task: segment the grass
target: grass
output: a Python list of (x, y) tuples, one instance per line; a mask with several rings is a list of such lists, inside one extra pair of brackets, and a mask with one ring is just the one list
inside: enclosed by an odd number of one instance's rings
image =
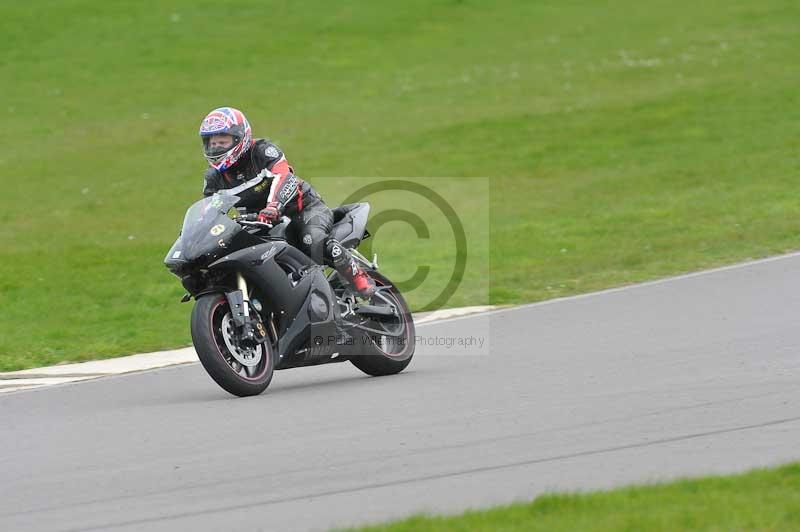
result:
[[(0, 46), (0, 105), (7, 123), (0, 131), (3, 202), (0, 217), (0, 371), (188, 345), (188, 305), (176, 304), (183, 290), (160, 264), (177, 233), (183, 212), (200, 194), (203, 167), (196, 130), (204, 113), (219, 105), (236, 105), (247, 113), (258, 135), (270, 136), (286, 150), (299, 175), (315, 183), (331, 204), (372, 179), (329, 179), (325, 176), (442, 176), (434, 182), (466, 222), (472, 249), (466, 279), (449, 304), (520, 303), (593, 290), (797, 249), (800, 230), (800, 99), (799, 5), (793, 0), (615, 2), (614, 8), (586, 0), (558, 4), (526, 1), (412, 0), (399, 9), (391, 2), (240, 2), (230, 5), (203, 0), (162, 3), (34, 0), (0, 6), (5, 41)], [(409, 295), (412, 306), (423, 306), (448, 278), (453, 259), (445, 223), (431, 214), (432, 239), (420, 242), (410, 228), (397, 223), (384, 226), (374, 244), (389, 277), (407, 278), (422, 258), (433, 267), (430, 281)], [(417, 198), (375, 198), (384, 206), (422, 205)]]
[(687, 480), (642, 487), (631, 487), (604, 492), (576, 494), (552, 494), (540, 496), (530, 503), (521, 503), (480, 511), (471, 511), (452, 517), (420, 515), (389, 524), (359, 528), (358, 532), (387, 532), (492, 531), (505, 532), (520, 531), (531, 532), (584, 531), (589, 532), (646, 530), (651, 532), (744, 530), (785, 531), (800, 529), (800, 464), (793, 464), (776, 469), (752, 471), (744, 475)]

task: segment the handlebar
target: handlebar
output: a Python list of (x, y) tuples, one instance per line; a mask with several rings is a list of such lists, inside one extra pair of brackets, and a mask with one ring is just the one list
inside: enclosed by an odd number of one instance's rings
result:
[[(258, 213), (242, 213), (236, 217), (236, 221), (243, 225), (255, 226), (259, 227), (272, 228), (277, 224), (262, 222), (258, 221)], [(286, 216), (282, 216), (279, 223), (289, 222), (291, 220)]]
[(263, 222), (255, 221), (240, 220), (239, 223), (243, 225), (269, 228), (273, 228), (275, 226), (271, 223), (267, 223)]

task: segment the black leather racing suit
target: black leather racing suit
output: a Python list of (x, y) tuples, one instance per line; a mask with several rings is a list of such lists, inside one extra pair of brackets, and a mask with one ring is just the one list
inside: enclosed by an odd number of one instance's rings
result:
[[(334, 267), (333, 258), (327, 244), (333, 224), (333, 214), (313, 187), (305, 181), (295, 176), (282, 151), (274, 143), (264, 139), (256, 139), (250, 149), (242, 155), (233, 167), (222, 173), (210, 167), (205, 174), (204, 196), (209, 196), (222, 189), (243, 188), (235, 194), (241, 198), (239, 205), (245, 207), (250, 211), (258, 211), (264, 208), (271, 202), (277, 202), (279, 212), (291, 218), (290, 233), (294, 244), (318, 264), (325, 262)], [(257, 176), (265, 169), (276, 175), (262, 180)]]

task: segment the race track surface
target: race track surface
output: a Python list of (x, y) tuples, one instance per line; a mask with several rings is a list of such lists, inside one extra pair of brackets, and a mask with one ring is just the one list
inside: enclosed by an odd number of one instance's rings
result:
[(600, 488), (693, 475), (728, 473), (800, 459), (800, 257), (792, 256), (730, 269), (419, 327), (418, 333), (428, 338), (488, 337), (490, 345), (479, 354), (423, 345), (406, 373), (392, 377), (368, 378), (349, 364), (280, 371), (264, 396), (236, 400), (217, 387), (197, 364), (0, 396), (0, 530), (315, 530), (380, 521), (420, 511), (449, 512), (531, 498), (544, 491)]

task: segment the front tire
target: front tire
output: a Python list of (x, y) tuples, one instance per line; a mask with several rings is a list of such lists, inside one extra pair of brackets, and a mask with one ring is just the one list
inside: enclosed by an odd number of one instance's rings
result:
[(269, 338), (263, 343), (248, 351), (239, 348), (227, 299), (221, 294), (209, 294), (199, 298), (194, 307), (191, 318), (191, 333), (194, 346), (202, 365), (216, 383), (231, 394), (241, 397), (252, 396), (262, 393), (270, 384), (275, 366), (275, 355)]

